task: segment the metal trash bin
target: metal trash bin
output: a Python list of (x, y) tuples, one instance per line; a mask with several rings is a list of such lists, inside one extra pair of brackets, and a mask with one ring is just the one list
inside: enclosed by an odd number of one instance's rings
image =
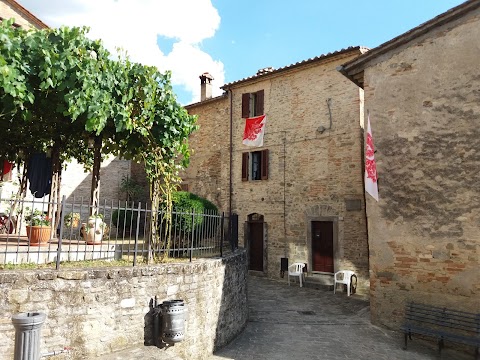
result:
[(38, 312), (30, 312), (28, 313), (20, 313), (12, 316), (12, 322), (15, 328), (15, 339), (14, 360), (38, 360), (41, 358), (40, 351), (40, 338), (41, 328), (46, 318), (46, 314)]
[(186, 308), (183, 300), (172, 300), (168, 301), (164, 301), (161, 305), (162, 311), (162, 340), (166, 343), (176, 343), (181, 341), (184, 339), (185, 317)]

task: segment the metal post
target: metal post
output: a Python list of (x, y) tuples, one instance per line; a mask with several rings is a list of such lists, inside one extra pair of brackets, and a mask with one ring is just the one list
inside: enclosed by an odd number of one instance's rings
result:
[(140, 223), (140, 216), (141, 206), (141, 202), (138, 203), (137, 218), (136, 231), (135, 235), (134, 254), (133, 266), (136, 266), (137, 255), (138, 251), (138, 242)]
[(191, 263), (192, 261), (192, 255), (194, 243), (195, 224), (195, 211), (196, 210), (192, 209), (192, 234), (191, 239), (190, 254), (189, 259)]
[(221, 223), (221, 239), (220, 248), (220, 256), (223, 257), (223, 251), (224, 233), (224, 224), (225, 214), (226, 213), (222, 212)]
[[(63, 228), (64, 224), (64, 212), (65, 208), (66, 196), (64, 195), (63, 194), (60, 215), (61, 213), (60, 220), (60, 229), (58, 243), (57, 249), (56, 266), (56, 270), (59, 270), (61, 257), (62, 249)], [(78, 245), (77, 247), (77, 252), (78, 250)]]
[(46, 318), (46, 313), (30, 312), (32, 313), (21, 313), (12, 316), (12, 322), (15, 328), (15, 339), (14, 360), (39, 360), (41, 356), (40, 353), (40, 336), (41, 328)]

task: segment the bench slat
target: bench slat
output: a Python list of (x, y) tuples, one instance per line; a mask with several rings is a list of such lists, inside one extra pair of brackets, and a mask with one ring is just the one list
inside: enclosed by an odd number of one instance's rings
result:
[(405, 334), (405, 349), (407, 346), (407, 337), (414, 333), (433, 337), (439, 339), (439, 352), (443, 345), (443, 341), (447, 340), (474, 346), (476, 355), (478, 356), (480, 344), (480, 314), (471, 313), (462, 311), (410, 302), (406, 305), (405, 312), (405, 321), (401, 328)]

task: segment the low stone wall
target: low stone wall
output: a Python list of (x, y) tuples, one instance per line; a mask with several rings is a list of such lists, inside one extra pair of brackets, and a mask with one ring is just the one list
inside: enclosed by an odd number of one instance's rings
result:
[(12, 315), (23, 312), (44, 312), (48, 316), (42, 328), (41, 347), (42, 354), (69, 347), (71, 351), (66, 355), (58, 355), (49, 359), (86, 359), (127, 348), (138, 343), (153, 345), (152, 313), (154, 298), (160, 303), (166, 300), (183, 299), (187, 307), (184, 340), (172, 346), (159, 349), (159, 358), (174, 355), (187, 359), (205, 359), (216, 349), (226, 344), (243, 329), (247, 322), (246, 277), (247, 273), (245, 252), (241, 250), (225, 258), (203, 259), (188, 263), (174, 263), (149, 266), (85, 269), (0, 271), (0, 353), (9, 359), (13, 357), (15, 332), (11, 319)]

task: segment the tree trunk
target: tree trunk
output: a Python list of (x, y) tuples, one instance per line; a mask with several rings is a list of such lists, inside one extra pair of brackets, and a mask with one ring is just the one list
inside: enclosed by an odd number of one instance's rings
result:
[(56, 234), (54, 230), (58, 228), (59, 220), (61, 215), (60, 212), (61, 207), (60, 204), (60, 198), (61, 182), (60, 175), (61, 171), (60, 154), (60, 145), (56, 142), (52, 149), (52, 180), (49, 199), (48, 211), (48, 215), (52, 221), (52, 234)]
[(91, 196), (90, 203), (91, 207), (90, 211), (90, 215), (93, 216), (98, 214), (99, 206), (100, 178), (101, 155), (102, 141), (101, 136), (96, 136), (94, 144), (94, 161), (92, 175)]

